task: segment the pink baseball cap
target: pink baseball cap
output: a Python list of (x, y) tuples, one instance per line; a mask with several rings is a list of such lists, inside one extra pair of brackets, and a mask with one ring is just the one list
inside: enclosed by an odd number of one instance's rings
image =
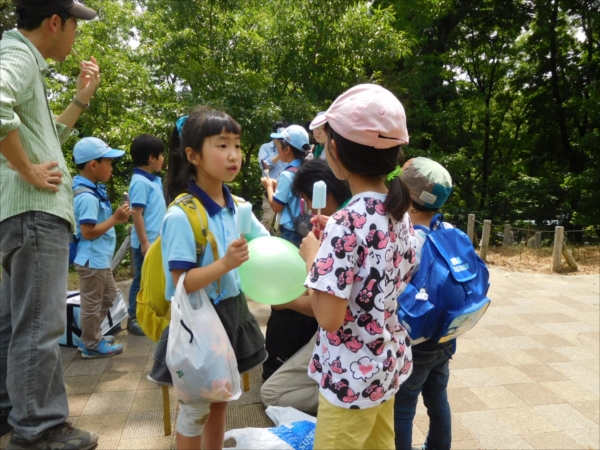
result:
[(316, 117), (310, 124), (310, 129), (313, 130), (327, 123), (341, 136), (353, 142), (378, 149), (387, 149), (402, 144), (408, 144), (409, 137), (406, 125), (406, 117), (404, 109), (399, 100), (388, 90), (380, 86), (372, 84), (362, 84), (353, 87), (338, 97), (324, 114)]

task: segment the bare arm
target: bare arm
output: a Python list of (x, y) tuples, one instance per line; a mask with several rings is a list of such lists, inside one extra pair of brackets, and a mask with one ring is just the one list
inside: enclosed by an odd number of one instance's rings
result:
[[(244, 262), (248, 260), (249, 255), (247, 242), (243, 237), (234, 241), (230, 244), (224, 257), (204, 267), (198, 267), (189, 270), (184, 282), (184, 287), (187, 293), (192, 292), (202, 289), (216, 281), (228, 272), (238, 267)], [(175, 287), (180, 277), (184, 270), (171, 270), (171, 274)]]
[(63, 175), (59, 170), (55, 170), (58, 166), (58, 162), (54, 161), (40, 164), (32, 164), (32, 163), (23, 147), (16, 129), (7, 134), (5, 138), (0, 143), (0, 153), (7, 159), (10, 168), (14, 170), (28, 183), (36, 187), (43, 189), (48, 189), (58, 193), (58, 188), (56, 185), (61, 184)]
[[(334, 332), (342, 326), (348, 304), (347, 300), (318, 290), (309, 289), (308, 292), (313, 312), (320, 326), (327, 331)], [(307, 272), (310, 272), (320, 246), (320, 242), (311, 231), (303, 240), (300, 249), (300, 254), (306, 263)]]
[[(78, 106), (74, 103), (70, 103), (64, 111), (60, 115), (55, 118), (56, 121), (61, 123), (65, 125), (70, 128), (73, 128), (77, 120), (80, 116), (84, 110), (84, 109)], [(86, 102), (80, 102), (84, 104), (88, 102)]]
[[(99, 67), (95, 58), (91, 56), (91, 61), (82, 61), (80, 74), (77, 79), (77, 90), (76, 97), (79, 102), (85, 105), (90, 101), (100, 82)], [(83, 111), (81, 107), (76, 105), (75, 103), (71, 103), (55, 120), (71, 128), (72, 128)]]
[(277, 181), (271, 178), (262, 178), (261, 183), (265, 189), (267, 198), (270, 204), (272, 209), (275, 213), (279, 213), (283, 211), (285, 205), (280, 204), (274, 200), (274, 191), (277, 185)]
[(103, 222), (95, 224), (80, 224), (81, 235), (87, 240), (92, 240), (101, 236), (117, 224), (126, 222), (128, 220), (130, 213), (128, 204), (124, 204), (117, 209), (110, 218)]
[(145, 228), (145, 223), (143, 217), (144, 207), (137, 207), (133, 207), (132, 210), (133, 222), (136, 233), (140, 242), (140, 248), (143, 255), (145, 255), (147, 251), (150, 246), (147, 236)]
[(347, 300), (335, 296), (322, 291), (312, 290), (310, 296), (311, 303), (314, 314), (320, 326), (327, 331), (333, 332), (337, 330), (342, 326), (348, 304)]

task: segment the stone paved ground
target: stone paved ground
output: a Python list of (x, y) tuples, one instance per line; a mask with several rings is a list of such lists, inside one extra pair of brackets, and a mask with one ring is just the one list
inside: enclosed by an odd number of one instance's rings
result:
[[(453, 448), (458, 449), (600, 449), (599, 426), (599, 371), (599, 276), (556, 276), (515, 273), (491, 270), (491, 307), (477, 326), (459, 340), (457, 353), (451, 362), (449, 394), (453, 417)], [(63, 359), (72, 421), (76, 426), (97, 432), (101, 435), (99, 449), (168, 449), (173, 447), (173, 436), (165, 437), (163, 432), (161, 391), (145, 379), (152, 363), (152, 346), (149, 340), (121, 332), (116, 339), (126, 347), (122, 355), (107, 359), (85, 360), (74, 349), (63, 349)], [(249, 426), (270, 426), (259, 398), (260, 374), (256, 371), (251, 374), (251, 389), (228, 409), (228, 429)], [(428, 416), (420, 403), (414, 425), (414, 446), (422, 443), (428, 427)], [(251, 307), (264, 329), (269, 313), (269, 307), (253, 303)], [(176, 402), (171, 398), (172, 417), (176, 412)], [(7, 436), (0, 440), (0, 447), (6, 446)]]

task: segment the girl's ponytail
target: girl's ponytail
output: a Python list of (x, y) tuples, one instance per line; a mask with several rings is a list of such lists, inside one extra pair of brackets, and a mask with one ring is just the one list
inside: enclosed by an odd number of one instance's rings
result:
[(411, 203), (410, 191), (403, 181), (401, 181), (399, 174), (390, 181), (388, 194), (384, 202), (384, 206), (389, 214), (397, 221), (401, 221), (404, 215), (410, 207)]
[[(367, 177), (374, 178), (384, 177), (390, 180), (388, 193), (384, 205), (388, 213), (397, 221), (401, 221), (411, 205), (410, 190), (400, 179), (401, 171), (398, 166), (399, 162), (403, 155), (400, 145), (385, 149), (377, 149), (351, 141), (343, 137), (326, 123), (325, 129), (328, 136), (328, 141), (334, 140), (337, 148), (340, 161), (350, 172)], [(328, 159), (334, 155), (327, 154)]]
[(170, 205), (180, 193), (187, 189), (190, 181), (190, 173), (191, 165), (188, 160), (184, 150), (181, 145), (181, 141), (178, 128), (174, 127), (171, 133), (171, 137), (169, 147), (169, 157), (167, 175), (164, 187), (164, 193), (166, 204)]

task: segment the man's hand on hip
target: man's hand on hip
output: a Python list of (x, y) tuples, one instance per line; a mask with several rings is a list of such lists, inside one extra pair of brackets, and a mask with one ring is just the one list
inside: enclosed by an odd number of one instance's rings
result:
[[(59, 163), (54, 161), (35, 165), (33, 163), (28, 170), (22, 172), (18, 172), (21, 177), (28, 183), (40, 189), (48, 189), (58, 193), (59, 189), (57, 185), (62, 184), (62, 172), (56, 169)], [(9, 162), (8, 167), (13, 170), (16, 170), (13, 164)]]
[(17, 130), (15, 129), (8, 133), (4, 139), (0, 143), (0, 153), (7, 159), (7, 165), (10, 169), (15, 171), (28, 183), (40, 189), (48, 189), (55, 192), (59, 190), (57, 185), (62, 184), (63, 173), (58, 169), (58, 162), (54, 161), (38, 164), (33, 164), (23, 148)]

